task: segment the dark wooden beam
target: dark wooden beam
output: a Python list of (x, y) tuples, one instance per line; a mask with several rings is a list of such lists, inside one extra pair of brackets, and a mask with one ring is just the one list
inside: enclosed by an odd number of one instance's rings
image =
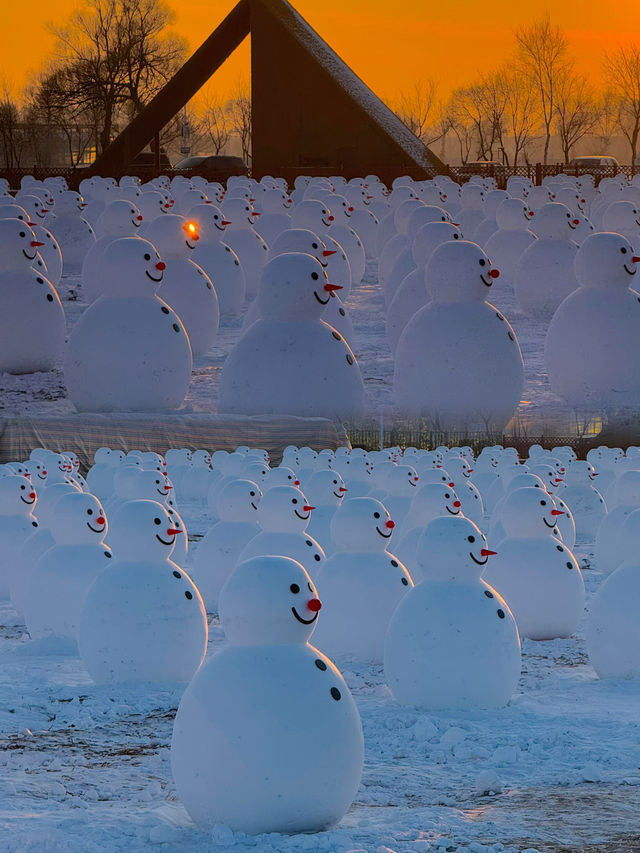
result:
[(143, 150), (198, 91), (250, 33), (250, 0), (240, 0), (237, 4), (210, 36), (139, 114), (100, 155), (88, 170), (88, 174), (119, 175), (139, 152)]

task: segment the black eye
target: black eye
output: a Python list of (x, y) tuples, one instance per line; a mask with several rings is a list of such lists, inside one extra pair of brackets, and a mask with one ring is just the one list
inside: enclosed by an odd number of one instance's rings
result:
[(380, 517), (380, 513), (376, 512), (374, 514), (374, 518), (379, 519)]
[(162, 523), (160, 518), (156, 518), (155, 517), (154, 522), (156, 525), (160, 525)]
[(92, 509), (88, 509), (87, 512), (87, 514), (91, 516), (92, 514), (93, 516), (93, 511)]
[(298, 594), (300, 591), (300, 587), (296, 584), (295, 583), (290, 585), (290, 591), (294, 594)]
[(26, 487), (23, 485), (21, 485), (21, 490), (25, 490)]
[(313, 272), (311, 275), (312, 279), (314, 280), (318, 280), (319, 276), (317, 272)]
[(544, 501), (540, 501), (540, 505), (542, 506), (546, 506), (546, 501), (542, 500)]
[(24, 232), (20, 232), (20, 236), (21, 238), (25, 238), (26, 237), (26, 233)]
[(338, 481), (334, 480), (333, 483), (335, 485), (337, 485)]
[(317, 249), (318, 248), (318, 244), (317, 243), (313, 243), (312, 246), (313, 249)]
[(484, 259), (480, 259), (479, 262), (479, 263), (481, 266), (485, 266), (485, 262), (486, 263)]
[(622, 254), (626, 254), (627, 252), (626, 248), (622, 247), (620, 251), (621, 251)]
[(453, 235), (453, 239), (458, 239), (459, 237), (459, 236), (457, 233)]
[(470, 536), (469, 535), (468, 540), (470, 543), (474, 543), (475, 542), (475, 538), (474, 536)]
[(147, 261), (151, 260), (151, 255), (147, 253), (144, 255), (144, 259)]
[(446, 493), (445, 496), (445, 498), (449, 499), (450, 498), (450, 494), (448, 493)]
[(566, 216), (568, 218), (570, 218), (571, 214), (569, 213), (567, 213)]
[(294, 504), (294, 505), (298, 503), (297, 499), (292, 499), (292, 504)]

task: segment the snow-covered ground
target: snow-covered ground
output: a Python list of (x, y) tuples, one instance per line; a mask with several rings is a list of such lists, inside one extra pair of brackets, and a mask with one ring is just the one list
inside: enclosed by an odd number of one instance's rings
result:
[[(516, 331), (525, 362), (526, 379), (522, 402), (509, 428), (508, 433), (536, 435), (544, 433), (561, 436), (576, 435), (576, 417), (550, 390), (543, 362), (543, 350), (546, 326), (522, 315), (517, 309), (512, 289), (503, 287), (498, 279), (491, 293), (491, 300), (507, 317)], [(358, 358), (365, 384), (367, 413), (374, 424), (382, 411), (387, 422), (393, 421), (393, 359), (385, 338), (385, 311), (383, 293), (377, 281), (377, 263), (369, 262), (364, 282), (352, 291), (346, 303), (353, 321), (355, 337), (351, 344)], [(0, 375), (0, 415), (35, 413), (63, 414), (73, 412), (74, 408), (66, 393), (62, 371), (21, 376)], [(185, 411), (216, 411), (220, 373), (225, 359), (241, 332), (241, 320), (223, 320), (215, 345), (205, 357), (196, 359), (191, 384), (185, 403)], [(64, 278), (59, 288), (70, 331), (86, 306), (82, 300), (82, 289), (77, 278)]]
[[(473, 853), (507, 851), (623, 853), (640, 849), (640, 682), (600, 681), (587, 661), (582, 633), (568, 641), (524, 642), (522, 679), (509, 707), (493, 712), (431, 714), (397, 706), (387, 690), (381, 669), (338, 660), (358, 704), (365, 734), (366, 760), (362, 784), (351, 810), (335, 830), (315, 835), (246, 837), (219, 826), (212, 834), (196, 830), (176, 796), (170, 773), (169, 748), (173, 719), (180, 696), (180, 687), (95, 687), (71, 650), (52, 643), (30, 641), (6, 604), (0, 611), (0, 849), (5, 853), (125, 853), (159, 850), (168, 853), (221, 853), (250, 851), (348, 853), (436, 853), (444, 850)], [(207, 528), (202, 511), (186, 506), (183, 511), (195, 539)], [(593, 568), (584, 571), (589, 603), (603, 577)], [(212, 619), (210, 654), (225, 641), (216, 619)], [(310, 730), (307, 762), (311, 768), (315, 740)], [(583, 548), (580, 558), (594, 560)]]

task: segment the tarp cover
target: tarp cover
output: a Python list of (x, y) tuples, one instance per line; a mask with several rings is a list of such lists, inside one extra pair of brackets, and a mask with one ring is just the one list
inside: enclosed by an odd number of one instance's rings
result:
[(73, 451), (79, 458), (82, 472), (92, 465), (95, 451), (102, 446), (124, 450), (148, 450), (163, 453), (170, 448), (184, 447), (231, 451), (242, 444), (267, 450), (273, 462), (278, 463), (286, 445), (309, 446), (319, 450), (325, 448), (334, 449), (342, 445), (349, 446), (346, 433), (340, 424), (324, 418), (302, 418), (291, 416), (250, 416), (194, 414), (160, 415), (119, 413), (115, 414), (83, 414), (60, 416), (16, 416), (0, 420), (0, 463), (27, 459), (33, 448), (42, 447), (58, 452)]

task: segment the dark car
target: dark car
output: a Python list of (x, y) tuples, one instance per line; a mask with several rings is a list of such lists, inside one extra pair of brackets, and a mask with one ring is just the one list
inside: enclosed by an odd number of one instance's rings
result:
[(248, 175), (249, 171), (241, 157), (225, 155), (204, 155), (200, 156), (190, 156), (178, 162), (174, 167), (174, 171), (185, 172), (192, 175), (197, 174), (209, 180), (226, 181), (229, 177), (239, 175)]
[(620, 168), (619, 164), (616, 158), (608, 155), (585, 155), (571, 159), (567, 166), (562, 169), (564, 173), (570, 175), (578, 175), (588, 173), (592, 173), (600, 177), (613, 177), (619, 172)]
[[(155, 153), (151, 151), (142, 151), (135, 156), (131, 161), (128, 168), (135, 173), (146, 170), (153, 171), (156, 165)], [(171, 170), (172, 168), (170, 161), (165, 151), (161, 148), (159, 160), (160, 170)]]

